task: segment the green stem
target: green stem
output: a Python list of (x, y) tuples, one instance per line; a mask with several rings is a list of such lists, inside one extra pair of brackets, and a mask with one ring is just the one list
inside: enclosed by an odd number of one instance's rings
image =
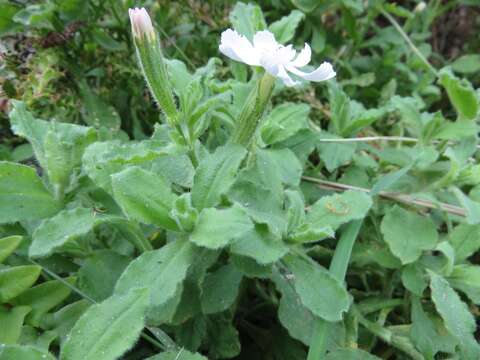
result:
[[(363, 220), (356, 220), (347, 225), (338, 243), (331, 262), (329, 271), (335, 278), (341, 282), (343, 282), (345, 277), (353, 246), (359, 232)], [(325, 354), (330, 323), (322, 319), (317, 319), (315, 323), (307, 360), (319, 360), (323, 359)]]
[(267, 106), (272, 94), (275, 82), (275, 78), (266, 72), (261, 79), (259, 79), (255, 87), (253, 88), (248, 97), (236, 122), (236, 126), (231, 137), (231, 142), (241, 145), (248, 148), (252, 141), (266, 107)]

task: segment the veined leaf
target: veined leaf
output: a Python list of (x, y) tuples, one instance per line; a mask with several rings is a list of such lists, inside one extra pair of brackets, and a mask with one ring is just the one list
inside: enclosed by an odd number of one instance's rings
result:
[(106, 360), (112, 360), (117, 359), (125, 352), (134, 345), (144, 326), (145, 312), (148, 303), (149, 293), (146, 288), (135, 288), (122, 296), (114, 295), (101, 303), (91, 306), (77, 322), (73, 328), (69, 337), (62, 348), (60, 359), (65, 360), (83, 360), (87, 359)]

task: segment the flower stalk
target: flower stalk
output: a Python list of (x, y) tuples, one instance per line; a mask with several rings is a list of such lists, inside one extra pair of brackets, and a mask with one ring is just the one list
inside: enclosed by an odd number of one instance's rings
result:
[(250, 93), (237, 120), (236, 125), (231, 138), (231, 142), (241, 145), (245, 147), (249, 147), (255, 135), (256, 131), (260, 124), (260, 121), (270, 100), (273, 90), (275, 82), (275, 77), (266, 72), (257, 82), (257, 83)]
[(143, 74), (150, 91), (158, 105), (164, 112), (167, 118), (167, 122), (173, 127), (178, 123), (178, 111), (175, 102), (166, 67), (161, 49), (159, 38), (153, 27), (150, 17), (144, 8), (140, 9), (136, 8), (129, 10), (129, 14), (131, 23), (133, 37), (137, 55)]

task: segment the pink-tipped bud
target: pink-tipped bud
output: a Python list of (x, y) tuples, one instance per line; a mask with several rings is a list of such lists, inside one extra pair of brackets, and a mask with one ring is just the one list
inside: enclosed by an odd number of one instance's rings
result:
[(150, 17), (145, 9), (146, 8), (135, 8), (133, 9), (129, 9), (129, 15), (131, 23), (132, 31), (134, 37), (140, 39), (145, 37), (149, 40), (153, 40), (155, 37), (155, 33)]

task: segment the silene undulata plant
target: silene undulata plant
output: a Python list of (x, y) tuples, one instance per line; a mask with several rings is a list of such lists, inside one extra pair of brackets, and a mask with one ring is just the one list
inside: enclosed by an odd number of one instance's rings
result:
[[(478, 287), (469, 292), (478, 271), (462, 263), (478, 249), (478, 245), (463, 246), (463, 234), (478, 234), (479, 208), (456, 187), (452, 193), (471, 208), (470, 223), (454, 227), (451, 243), (439, 240), (437, 225), (445, 213), (438, 211), (434, 220), (396, 205), (379, 204), (370, 212), (374, 194), (414, 205), (427, 203), (384, 191), (411, 172), (437, 174), (435, 183), (421, 176), (412, 186), (433, 183), (434, 190), (461, 180), (466, 186), (477, 185), (478, 167), (470, 163), (477, 143), (470, 139), (450, 148), (451, 141), (464, 141), (478, 114), (476, 91), (447, 70), (436, 73), (452, 101), (460, 119), (457, 123), (443, 121), (440, 113), (419, 113), (415, 99), (396, 96), (383, 108), (366, 110), (361, 103), (351, 101), (333, 77), (337, 76), (331, 64), (325, 61), (317, 68), (309, 67), (313, 53), (307, 43), (298, 53), (292, 45), (298, 20), (306, 16), (298, 10), (268, 26), (257, 6), (237, 3), (230, 18), (234, 29), (225, 30), (219, 38), (218, 55), (197, 69), (177, 59), (164, 58), (160, 38), (146, 9), (130, 9), (129, 14), (135, 55), (153, 101), (146, 97), (144, 107), (158, 107), (158, 120), (152, 133), (133, 141), (118, 127), (79, 125), (36, 118), (22, 101), (13, 100), (10, 118), (12, 131), (29, 142), (36, 159), (34, 167), (7, 161), (0, 162), (0, 186), (2, 222), (8, 224), (8, 238), (0, 239), (0, 262), (19, 249), (10, 264), (0, 267), (0, 340), (8, 345), (0, 348), (0, 359), (53, 358), (48, 349), (57, 349), (61, 360), (114, 360), (139, 343), (139, 355), (152, 360), (253, 359), (269, 360), (378, 359), (357, 347), (359, 343), (377, 350), (375, 337), (390, 346), (377, 351), (389, 355), (398, 350), (399, 358), (433, 359), (436, 352), (457, 353), (457, 359), (480, 360), (473, 316), (449, 283), (478, 300)], [(336, 144), (318, 141), (352, 137), (388, 113), (398, 111), (409, 120), (405, 129), (418, 135), (419, 148), (396, 148), (384, 153), (374, 146), (346, 143)], [(326, 192), (324, 188), (337, 189), (339, 184), (323, 180), (321, 190), (308, 181), (312, 174), (352, 184), (376, 182), (371, 190), (345, 184), (341, 193)], [(319, 130), (308, 117), (312, 104), (329, 114), (328, 130)], [(402, 308), (391, 318), (413, 318), (412, 323), (386, 327), (386, 320), (393, 308)], [(365, 221), (366, 235), (353, 246), (365, 217), (374, 211), (382, 215)], [(397, 170), (381, 178), (375, 174), (384, 162)], [(435, 140), (445, 150), (443, 162), (436, 162), (441, 155), (433, 146), (424, 146)], [(349, 273), (350, 293), (344, 280), (350, 259), (357, 268)], [(95, 109), (86, 115), (110, 118), (112, 113)], [(433, 301), (425, 307), (423, 292), (428, 285)], [(17, 345), (26, 339), (34, 338), (38, 348)], [(285, 97), (310, 99), (312, 103), (282, 101)], [(317, 104), (328, 93), (329, 109)], [(395, 293), (401, 281), (410, 292)], [(41, 270), (46, 281), (36, 285)], [(459, 214), (457, 206), (442, 209)], [(382, 285), (371, 286), (370, 278)], [(312, 16), (308, 27), (315, 28)], [(38, 329), (45, 334), (35, 338)], [(467, 235), (472, 242), (479, 237)]]

